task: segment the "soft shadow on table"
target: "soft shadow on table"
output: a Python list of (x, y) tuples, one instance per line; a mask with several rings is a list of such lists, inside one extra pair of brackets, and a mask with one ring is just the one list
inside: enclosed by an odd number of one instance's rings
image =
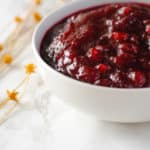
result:
[[(99, 145), (100, 143), (100, 147), (104, 150), (109, 150), (107, 149), (116, 150), (150, 150), (150, 121), (149, 123), (145, 123), (127, 124), (114, 123), (106, 122), (98, 122), (95, 129), (95, 135), (97, 135), (94, 142), (96, 143), (94, 145)], [(95, 147), (96, 148), (92, 147), (96, 150), (98, 149), (97, 146)]]
[[(54, 139), (53, 144), (54, 145), (52, 150), (57, 150), (61, 148), (65, 149), (66, 150), (99, 150), (150, 150), (150, 122), (148, 123), (126, 124), (115, 123), (109, 122), (97, 121), (75, 110), (72, 109), (74, 108), (67, 107), (67, 111), (61, 111), (61, 113), (57, 118), (51, 128), (53, 135)], [(57, 101), (57, 107), (61, 101)], [(55, 103), (57, 100), (55, 97)], [(62, 106), (62, 104), (59, 105)]]

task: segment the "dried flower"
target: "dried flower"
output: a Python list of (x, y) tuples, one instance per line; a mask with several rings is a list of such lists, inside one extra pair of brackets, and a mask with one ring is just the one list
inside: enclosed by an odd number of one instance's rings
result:
[(14, 18), (14, 19), (16, 23), (21, 23), (23, 21), (21, 17), (17, 16)]
[(0, 45), (0, 51), (4, 50), (3, 49), (3, 45), (1, 43)]
[(42, 0), (34, 0), (34, 1), (36, 5), (40, 5), (42, 2)]
[(36, 66), (33, 64), (27, 64), (25, 67), (26, 72), (27, 74), (31, 74), (35, 72), (35, 70)]
[(34, 11), (33, 16), (36, 22), (37, 20), (37, 22), (41, 21), (42, 17), (39, 12), (35, 12)]
[(13, 59), (11, 55), (9, 54), (5, 54), (3, 57), (3, 62), (6, 64), (11, 64)]
[(16, 91), (15, 90), (11, 91), (7, 90), (7, 93), (8, 99), (18, 102), (18, 94), (20, 94)]

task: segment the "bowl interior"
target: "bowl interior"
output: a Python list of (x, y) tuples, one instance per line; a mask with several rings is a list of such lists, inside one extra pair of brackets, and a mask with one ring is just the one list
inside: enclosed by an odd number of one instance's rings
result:
[(42, 62), (48, 70), (55, 72), (56, 75), (58, 76), (62, 76), (62, 78), (69, 80), (73, 80), (70, 82), (74, 82), (76, 84), (80, 84), (94, 88), (99, 89), (109, 90), (113, 90), (131, 92), (137, 92), (137, 90), (141, 92), (146, 91), (150, 91), (150, 88), (132, 89), (123, 89), (104, 87), (97, 86), (79, 81), (73, 79), (63, 75), (64, 74), (59, 73), (46, 64), (44, 60), (40, 57), (40, 47), (44, 36), (48, 30), (48, 29), (61, 20), (71, 14), (79, 11), (82, 10), (99, 5), (103, 4), (121, 2), (132, 2), (144, 3), (148, 3), (149, 5), (149, 0), (144, 0), (141, 2), (141, 0), (114, 0), (116, 1), (108, 0), (87, 0), (83, 0), (81, 1), (76, 1), (68, 4), (57, 10), (46, 17), (43, 20), (37, 27), (33, 35), (32, 43), (33, 45), (34, 52), (40, 62)]
[(145, 3), (149, 3), (149, 0), (129, 0), (113, 0), (115, 1), (109, 0), (91, 0), (84, 0), (80, 1), (77, 1), (70, 3), (66, 5), (60, 9), (57, 9), (57, 10), (46, 17), (43, 20), (39, 25), (37, 28), (33, 37), (33, 41), (38, 51), (38, 53), (40, 48), (41, 42), (45, 34), (48, 29), (59, 21), (66, 17), (67, 16), (80, 10), (85, 9), (99, 5), (104, 4), (110, 3), (123, 2), (134, 2)]

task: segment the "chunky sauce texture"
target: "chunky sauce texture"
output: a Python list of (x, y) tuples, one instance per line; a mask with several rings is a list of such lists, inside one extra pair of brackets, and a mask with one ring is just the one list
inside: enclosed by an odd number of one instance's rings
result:
[(64, 19), (52, 27), (46, 34), (42, 42), (40, 52), (42, 57), (45, 61), (48, 64), (56, 70), (68, 76), (78, 80), (96, 85), (109, 87), (126, 88), (139, 88), (150, 87), (150, 5), (134, 3), (118, 3), (114, 4), (109, 4), (86, 10), (76, 13)]

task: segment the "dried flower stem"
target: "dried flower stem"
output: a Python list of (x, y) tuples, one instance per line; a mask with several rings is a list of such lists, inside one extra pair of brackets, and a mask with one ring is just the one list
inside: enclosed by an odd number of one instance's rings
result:
[(5, 100), (0, 103), (0, 109), (1, 109), (5, 106), (6, 106), (9, 101), (9, 99), (7, 97)]
[(20, 95), (19, 99), (23, 99), (22, 98), (25, 94), (27, 90), (28, 85), (30, 80), (30, 76), (28, 74), (28, 78), (27, 78), (25, 83), (23, 84), (25, 84), (24, 87), (23, 91)]
[[(33, 31), (38, 22), (42, 19), (40, 14), (37, 11), (37, 7), (41, 4), (42, 0), (34, 0), (34, 2), (28, 10), (25, 17), (23, 18), (22, 18), (18, 16), (15, 17), (14, 20), (16, 22), (16, 26), (14, 29), (6, 39), (2, 45), (0, 45), (0, 51), (1, 49), (0, 58), (0, 76), (5, 71), (11, 66), (11, 62), (14, 61), (14, 57), (16, 59), (18, 56), (22, 54), (23, 51), (26, 47), (28, 42), (29, 43), (30, 42)], [(24, 79), (18, 84), (14, 90), (10, 91), (8, 89), (7, 93), (7, 97), (1, 102), (0, 103), (0, 110), (2, 110), (10, 101), (13, 102), (13, 106), (5, 112), (3, 116), (1, 117), (0, 118), (0, 124), (2, 124), (9, 116), (15, 109), (18, 105), (21, 99), (25, 93), (28, 84), (30, 79), (30, 75), (35, 72), (35, 65), (33, 64), (29, 64), (25, 66), (26, 71), (26, 75)], [(24, 88), (22, 93), (21, 94), (17, 91), (24, 85)], [(56, 2), (58, 2), (62, 4), (65, 3), (61, 0), (60, 0)], [(7, 53), (7, 57), (4, 58), (6, 59), (3, 59), (6, 55)], [(56, 4), (59, 6), (61, 5)], [(56, 5), (56, 7), (55, 10), (57, 7)]]
[(23, 84), (27, 81), (28, 81), (30, 76), (28, 74), (17, 86), (14, 90), (16, 91), (17, 90), (21, 87), (22, 87)]
[[(12, 55), (15, 58), (19, 56), (23, 51), (21, 50), (25, 49), (27, 41), (31, 40), (30, 36), (31, 38), (34, 29), (37, 23), (37, 21), (34, 21), (32, 15), (35, 11), (37, 7), (36, 5), (32, 5), (31, 7), (22, 21), (22, 22), (17, 24), (15, 29), (12, 32), (7, 38), (4, 42), (3, 45), (5, 45), (5, 54), (7, 53)], [(6, 69), (8, 65), (5, 64), (1, 58), (0, 60), (0, 72), (2, 72)], [(4, 54), (2, 54), (1, 57), (2, 59), (4, 55)]]
[(12, 115), (12, 113), (15, 109), (17, 105), (17, 103), (14, 103), (12, 107), (5, 113), (4, 114), (0, 119), (0, 124), (1, 124), (6, 120), (7, 120), (8, 117), (11, 113)]

